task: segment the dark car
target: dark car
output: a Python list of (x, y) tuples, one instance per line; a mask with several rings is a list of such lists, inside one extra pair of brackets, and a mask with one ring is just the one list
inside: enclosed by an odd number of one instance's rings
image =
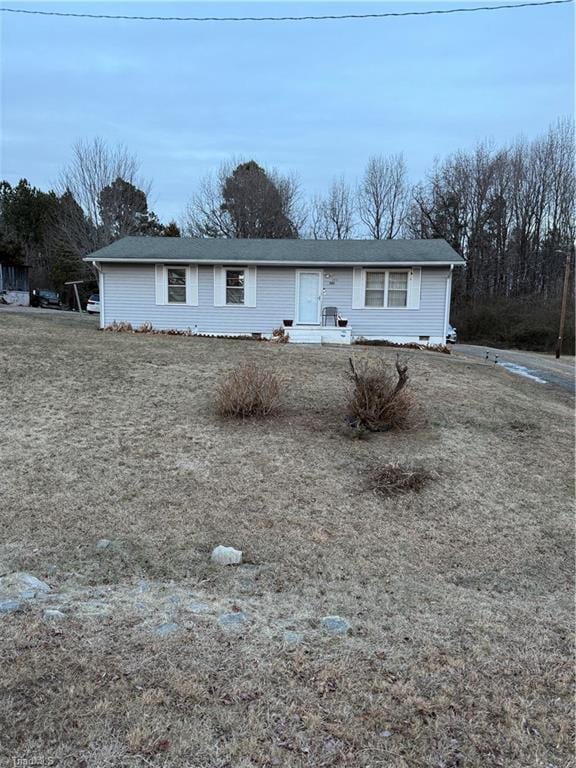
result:
[(30, 301), (30, 305), (34, 307), (49, 307), (60, 308), (62, 304), (60, 296), (57, 292), (46, 289), (33, 289), (31, 292)]

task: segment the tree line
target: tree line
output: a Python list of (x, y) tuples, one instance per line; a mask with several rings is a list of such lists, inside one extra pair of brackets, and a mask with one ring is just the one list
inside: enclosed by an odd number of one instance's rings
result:
[(30, 283), (35, 287), (61, 289), (66, 281), (85, 278), (89, 280), (94, 277), (81, 259), (91, 252), (127, 235), (147, 235), (180, 236), (180, 229), (174, 221), (163, 225), (148, 205), (149, 186), (138, 179), (138, 165), (136, 159), (123, 147), (110, 147), (99, 138), (90, 143), (80, 142), (74, 147), (71, 163), (60, 174), (56, 189), (45, 192), (33, 186), (24, 177), (14, 187), (6, 181), (0, 182), (0, 258), (13, 263), (22, 263), (30, 266)]
[[(0, 182), (0, 255), (29, 263), (33, 282), (47, 281), (57, 288), (67, 279), (77, 279), (84, 271), (81, 257), (126, 235), (144, 235), (243, 238), (387, 239), (394, 238), (444, 238), (466, 259), (466, 267), (454, 273), (454, 313), (469, 337), (479, 340), (522, 343), (502, 321), (507, 314), (510, 327), (511, 309), (526, 305), (519, 313), (521, 326), (529, 319), (530, 305), (543, 336), (525, 340), (529, 346), (547, 346), (552, 329), (542, 316), (552, 315), (560, 292), (566, 251), (572, 251), (576, 232), (574, 213), (576, 190), (574, 166), (574, 129), (571, 120), (559, 121), (534, 140), (521, 139), (501, 148), (482, 143), (470, 151), (459, 150), (436, 162), (424, 178), (414, 185), (409, 180), (404, 155), (370, 156), (358, 182), (352, 183), (337, 175), (326, 191), (306, 201), (298, 177), (262, 167), (255, 160), (228, 162), (202, 180), (181, 217), (180, 227), (174, 220), (163, 225), (147, 203), (151, 186), (140, 178), (137, 160), (124, 147), (111, 147), (101, 140), (77, 143), (55, 189), (44, 193), (23, 179), (16, 186)], [(484, 314), (473, 329), (469, 319)]]

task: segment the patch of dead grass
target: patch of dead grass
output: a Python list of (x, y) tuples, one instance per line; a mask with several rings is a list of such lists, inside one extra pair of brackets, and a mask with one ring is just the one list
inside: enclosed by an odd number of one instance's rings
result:
[(395, 495), (421, 491), (424, 486), (434, 478), (434, 474), (423, 468), (406, 466), (396, 462), (379, 465), (371, 470), (369, 476), (369, 488), (378, 495), (386, 498)]

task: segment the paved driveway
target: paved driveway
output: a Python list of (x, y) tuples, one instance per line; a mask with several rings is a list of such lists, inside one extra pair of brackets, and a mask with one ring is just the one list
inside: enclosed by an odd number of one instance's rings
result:
[(490, 347), (462, 344), (456, 344), (453, 348), (455, 353), (485, 360), (487, 353), (489, 361), (493, 363), (496, 357), (499, 365), (514, 374), (533, 381), (539, 385), (551, 384), (573, 392), (575, 391), (575, 361), (573, 357), (567, 357), (556, 360), (554, 356), (532, 352), (516, 350), (503, 350)]

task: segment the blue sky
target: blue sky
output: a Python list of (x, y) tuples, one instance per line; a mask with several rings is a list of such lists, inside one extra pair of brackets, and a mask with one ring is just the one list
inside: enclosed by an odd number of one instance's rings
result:
[[(15, 183), (21, 176), (44, 189), (53, 184), (76, 139), (97, 137), (126, 144), (140, 159), (142, 175), (152, 182), (151, 204), (163, 220), (178, 216), (202, 177), (232, 155), (251, 158), (282, 171), (295, 171), (308, 195), (319, 192), (341, 174), (354, 183), (370, 154), (404, 152), (412, 180), (422, 176), (435, 158), (487, 138), (501, 144), (521, 134), (531, 138), (559, 117), (574, 114), (574, 9), (569, 5), (520, 10), (387, 20), (240, 24), (95, 21), (4, 14), (1, 21), (2, 138), (0, 175)], [(486, 2), (313, 2), (109, 3), (7, 2), (7, 7), (149, 15), (266, 15), (375, 12), (493, 4)]]

